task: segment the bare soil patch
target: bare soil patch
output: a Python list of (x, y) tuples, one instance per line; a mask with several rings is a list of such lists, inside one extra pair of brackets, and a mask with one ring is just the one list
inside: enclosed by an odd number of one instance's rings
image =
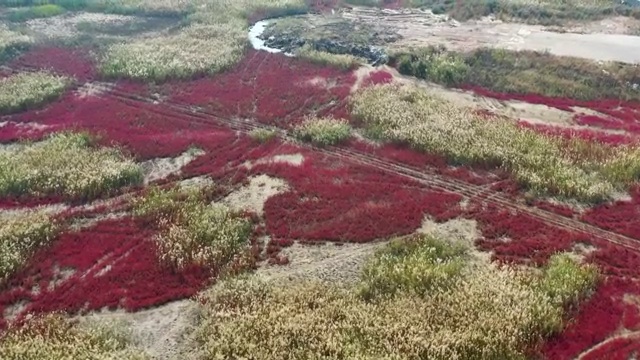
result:
[(76, 95), (80, 98), (92, 97), (96, 97), (106, 93), (113, 88), (114, 84), (110, 83), (102, 82), (88, 82), (80, 86), (76, 91)]
[(634, 24), (624, 25), (619, 24), (613, 25), (615, 19), (582, 26), (583, 33), (551, 31), (543, 26), (512, 23), (505, 23), (490, 17), (479, 20), (460, 23), (443, 15), (435, 15), (429, 11), (405, 9), (399, 10), (383, 10), (359, 7), (343, 11), (342, 16), (350, 20), (367, 24), (373, 23), (396, 31), (400, 36), (400, 40), (390, 44), (390, 48), (395, 49), (433, 45), (443, 45), (452, 50), (467, 52), (482, 47), (494, 47), (512, 50), (525, 50), (548, 51), (556, 55), (578, 57), (604, 61), (618, 61), (632, 63), (640, 62), (640, 37), (625, 34), (633, 31)]
[[(413, 84), (433, 93), (461, 107), (467, 107), (487, 110), (499, 116), (504, 116), (515, 119), (523, 119), (529, 121), (557, 125), (563, 125), (568, 126), (573, 123), (573, 118), (575, 114), (570, 112), (561, 110), (541, 104), (532, 104), (516, 100), (504, 101), (477, 95), (469, 91), (448, 88), (409, 76), (402, 75), (395, 69), (385, 65), (381, 68), (393, 75), (394, 81), (405, 84)], [(364, 74), (367, 68), (358, 71)], [(362, 74), (358, 76), (367, 76)]]
[(310, 280), (348, 285), (356, 283), (359, 278), (361, 270), (369, 257), (378, 249), (386, 244), (385, 242), (362, 244), (338, 244), (329, 243), (322, 245), (310, 245), (297, 243), (290, 247), (283, 250), (282, 254), (288, 257), (290, 261), (289, 265), (279, 266), (266, 265), (258, 269), (256, 275), (270, 281), (286, 282)]
[(277, 178), (273, 178), (266, 175), (260, 175), (249, 179), (249, 184), (229, 194), (222, 202), (226, 204), (231, 208), (235, 210), (248, 210), (254, 212), (259, 215), (263, 215), (265, 202), (272, 196), (288, 191), (288, 187), (285, 181)]
[(300, 166), (304, 161), (304, 156), (298, 153), (296, 154), (283, 154), (261, 159), (254, 162), (249, 161), (244, 163), (244, 167), (250, 168), (256, 165), (262, 164), (277, 163), (283, 163), (288, 164), (294, 166)]
[(179, 156), (174, 158), (160, 158), (146, 161), (141, 164), (145, 175), (144, 178), (144, 184), (146, 185), (156, 180), (164, 179), (170, 175), (179, 173), (182, 168), (199, 156), (204, 154), (204, 151), (197, 149), (192, 149), (185, 152)]
[(190, 300), (181, 300), (154, 308), (133, 313), (127, 313), (123, 311), (105, 311), (81, 317), (80, 321), (114, 322), (119, 323), (127, 327), (131, 331), (133, 343), (146, 352), (154, 359), (158, 360), (181, 359), (190, 359), (183, 345), (197, 319), (197, 304)]
[(640, 20), (631, 17), (619, 16), (614, 16), (600, 20), (588, 22), (568, 21), (561, 27), (547, 27), (546, 30), (550, 31), (575, 33), (582, 34), (588, 34), (592, 33), (609, 34), (638, 35), (638, 29), (640, 29)]

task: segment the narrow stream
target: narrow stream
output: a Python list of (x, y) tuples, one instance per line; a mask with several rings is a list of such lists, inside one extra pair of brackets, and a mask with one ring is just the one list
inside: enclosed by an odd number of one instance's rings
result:
[[(271, 20), (267, 20), (257, 21), (254, 25), (250, 27), (248, 35), (250, 41), (253, 48), (257, 50), (263, 50), (272, 53), (280, 53), (283, 51), (276, 48), (272, 48), (265, 45), (265, 41), (259, 38), (262, 34)], [(284, 53), (284, 55), (289, 56), (295, 56), (290, 53)]]

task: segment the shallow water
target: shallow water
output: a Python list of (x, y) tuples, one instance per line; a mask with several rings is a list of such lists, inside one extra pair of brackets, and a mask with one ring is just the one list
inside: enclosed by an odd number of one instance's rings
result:
[[(252, 46), (254, 49), (267, 51), (271, 53), (280, 53), (283, 51), (276, 48), (272, 48), (265, 45), (265, 41), (258, 37), (263, 33), (270, 21), (271, 20), (266, 20), (258, 21), (251, 27), (250, 27), (248, 36)], [(293, 57), (294, 55), (290, 53), (284, 53), (284, 55)]]

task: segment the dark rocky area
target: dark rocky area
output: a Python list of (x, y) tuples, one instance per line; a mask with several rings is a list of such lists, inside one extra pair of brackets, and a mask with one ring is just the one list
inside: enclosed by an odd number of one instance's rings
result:
[(303, 46), (307, 46), (318, 51), (322, 51), (335, 54), (347, 54), (366, 59), (371, 65), (379, 65), (388, 62), (388, 57), (384, 49), (384, 45), (397, 41), (401, 37), (392, 29), (380, 26), (342, 19), (317, 17), (302, 17), (298, 16), (285, 19), (270, 25), (260, 37), (264, 41), (266, 46), (279, 49), (285, 52), (292, 53)]
[(307, 45), (316, 50), (336, 54), (348, 54), (366, 59), (371, 65), (380, 65), (388, 62), (388, 56), (383, 49), (375, 46), (369, 45), (351, 43), (330, 39), (305, 39), (298, 36), (284, 35), (277, 37), (272, 35), (271, 37), (264, 39), (267, 46), (283, 50), (284, 52), (293, 53), (302, 46)]

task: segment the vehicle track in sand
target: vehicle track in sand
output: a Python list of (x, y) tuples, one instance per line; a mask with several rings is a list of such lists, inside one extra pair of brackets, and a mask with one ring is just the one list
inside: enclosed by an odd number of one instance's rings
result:
[[(506, 209), (519, 211), (557, 227), (572, 231), (589, 233), (603, 240), (635, 250), (640, 252), (640, 241), (605, 229), (547, 211), (527, 206), (496, 192), (487, 192), (487, 185), (477, 185), (469, 184), (453, 178), (444, 177), (429, 169), (423, 169), (395, 163), (361, 151), (339, 147), (322, 148), (307, 144), (302, 145), (326, 155), (348, 160), (354, 163), (370, 166), (382, 171), (408, 178), (435, 189), (459, 194), (471, 200), (479, 200), (489, 204), (494, 204)], [(283, 139), (295, 141), (285, 130), (248, 120), (242, 120), (220, 117), (215, 114), (202, 110), (194, 109), (188, 105), (172, 102), (165, 102), (157, 105), (159, 109), (153, 110), (159, 114), (172, 117), (185, 122), (196, 122), (224, 128), (228, 128), (245, 133), (258, 129), (276, 130)], [(143, 97), (133, 94), (112, 90), (104, 95), (127, 103), (134, 106), (138, 103), (153, 103), (153, 99)]]
[[(636, 251), (640, 251), (640, 239), (636, 239), (577, 220), (559, 215), (552, 212), (532, 207), (509, 198), (495, 191), (488, 191), (488, 185), (474, 185), (452, 178), (443, 176), (428, 168), (419, 168), (400, 164), (357, 150), (334, 146), (323, 148), (300, 142), (301, 146), (306, 147), (328, 156), (347, 160), (353, 163), (372, 167), (385, 172), (407, 178), (434, 189), (458, 194), (464, 196), (470, 201), (479, 201), (485, 204), (497, 205), (501, 208), (523, 213), (546, 223), (565, 230), (590, 234), (602, 240)], [(98, 97), (109, 98), (120, 101), (134, 107), (143, 104), (154, 104), (155, 108), (147, 108), (149, 111), (187, 123), (196, 123), (220, 129), (231, 129), (246, 134), (257, 129), (262, 129), (274, 131), (284, 140), (297, 141), (282, 128), (265, 125), (252, 120), (223, 117), (208, 111), (195, 108), (191, 105), (177, 102), (165, 101), (158, 103), (156, 99), (122, 91), (115, 88), (106, 86)], [(14, 69), (14, 71), (33, 71), (38, 70), (31, 68)]]

